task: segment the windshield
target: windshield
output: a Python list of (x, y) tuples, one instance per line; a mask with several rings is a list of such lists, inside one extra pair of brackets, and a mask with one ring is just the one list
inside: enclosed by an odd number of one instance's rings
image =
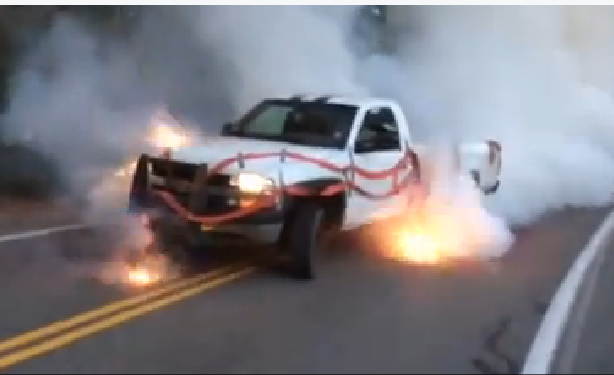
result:
[(229, 135), (295, 143), (303, 145), (338, 148), (343, 149), (346, 144), (352, 125), (353, 120), (357, 112), (357, 106), (344, 105), (318, 102), (305, 102), (290, 100), (265, 100), (256, 106), (237, 122), (228, 133)]

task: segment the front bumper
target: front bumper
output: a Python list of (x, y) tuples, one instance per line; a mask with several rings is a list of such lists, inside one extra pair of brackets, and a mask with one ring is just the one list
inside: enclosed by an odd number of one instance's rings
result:
[(157, 189), (170, 194), (182, 206), (195, 215), (204, 216), (215, 216), (243, 209), (243, 204), (258, 197), (243, 194), (229, 184), (229, 176), (219, 175), (207, 177), (207, 166), (190, 164), (142, 155), (139, 159), (133, 178), (128, 207), (129, 213), (155, 212), (155, 214), (173, 218), (173, 222), (180, 222), (211, 239), (222, 240), (245, 240), (263, 243), (273, 243), (277, 241), (286, 213), (286, 197), (277, 197), (274, 203), (257, 211), (213, 225), (204, 225), (198, 222), (187, 220), (169, 207), (164, 200), (155, 194)]

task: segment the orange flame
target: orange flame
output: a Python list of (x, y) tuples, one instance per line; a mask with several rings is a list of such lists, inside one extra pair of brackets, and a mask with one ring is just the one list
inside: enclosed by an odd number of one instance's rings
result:
[(383, 225), (378, 225), (374, 235), (384, 256), (401, 261), (429, 265), (449, 264), (458, 260), (467, 259), (490, 258), (500, 256), (509, 248), (513, 239), (502, 222), (496, 220), (475, 202), (446, 199), (448, 197), (431, 195), (423, 203), (417, 205), (403, 216)]
[(141, 286), (149, 285), (159, 281), (161, 279), (161, 275), (148, 269), (144, 267), (138, 267), (129, 270), (128, 275), (128, 280), (130, 284)]
[(149, 143), (153, 146), (161, 150), (168, 149), (174, 149), (185, 146), (189, 143), (189, 136), (182, 128), (181, 124), (165, 110), (160, 110), (154, 114), (151, 123), (152, 127), (147, 137)]
[[(152, 120), (151, 127), (146, 137), (148, 144), (164, 154), (165, 152), (189, 145), (191, 141), (191, 136), (186, 132), (180, 129), (180, 125), (169, 115), (164, 113), (157, 113)], [(118, 178), (126, 178), (132, 176), (136, 168), (137, 160), (130, 160), (120, 167), (114, 172), (114, 176)]]
[(413, 263), (434, 265), (443, 262), (446, 257), (444, 249), (446, 240), (444, 232), (433, 222), (421, 215), (416, 217), (406, 218), (402, 218), (392, 223), (387, 223), (375, 232), (377, 239), (377, 243), (383, 245), (380, 250), (384, 256), (400, 261)]
[(159, 124), (155, 125), (148, 136), (148, 140), (150, 144), (159, 149), (163, 149), (167, 148), (174, 149), (187, 145), (188, 141), (188, 135), (166, 124)]
[(442, 260), (439, 245), (433, 233), (421, 230), (411, 230), (406, 233), (403, 233), (400, 237), (399, 247), (401, 250), (398, 256), (400, 259), (416, 263), (420, 263), (435, 264)]

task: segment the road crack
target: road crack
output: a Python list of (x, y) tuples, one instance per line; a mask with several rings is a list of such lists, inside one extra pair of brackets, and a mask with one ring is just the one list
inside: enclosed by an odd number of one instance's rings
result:
[(509, 333), (512, 322), (512, 316), (506, 316), (501, 318), (495, 328), (486, 338), (484, 344), (485, 351), (493, 357), (505, 364), (506, 369), (502, 371), (497, 369), (498, 366), (493, 365), (483, 358), (472, 359), (473, 366), (480, 372), (486, 374), (518, 374), (520, 370), (519, 363), (501, 349), (500, 345), (503, 338), (507, 333)]

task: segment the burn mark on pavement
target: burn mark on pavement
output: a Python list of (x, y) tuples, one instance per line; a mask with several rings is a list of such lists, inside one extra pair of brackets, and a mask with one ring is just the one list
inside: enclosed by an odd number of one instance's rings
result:
[(493, 328), (489, 330), (485, 337), (483, 347), (484, 351), (481, 356), (474, 358), (471, 362), (473, 366), (479, 373), (486, 374), (518, 374), (521, 370), (521, 365), (524, 360), (525, 352), (519, 348), (525, 348), (529, 347), (533, 339), (534, 327), (537, 327), (548, 308), (549, 303), (539, 299), (532, 299), (526, 305), (530, 307), (529, 314), (514, 314), (506, 315), (499, 319)]
[(473, 364), (476, 369), (483, 373), (510, 374), (518, 373), (519, 369), (518, 362), (512, 358), (500, 348), (500, 344), (503, 337), (510, 329), (512, 318), (511, 316), (502, 317), (493, 331), (487, 335), (484, 344), (484, 348), (486, 353), (499, 360), (503, 364), (505, 364), (505, 370), (499, 371), (497, 367), (490, 364), (486, 360), (479, 358), (473, 360)]

